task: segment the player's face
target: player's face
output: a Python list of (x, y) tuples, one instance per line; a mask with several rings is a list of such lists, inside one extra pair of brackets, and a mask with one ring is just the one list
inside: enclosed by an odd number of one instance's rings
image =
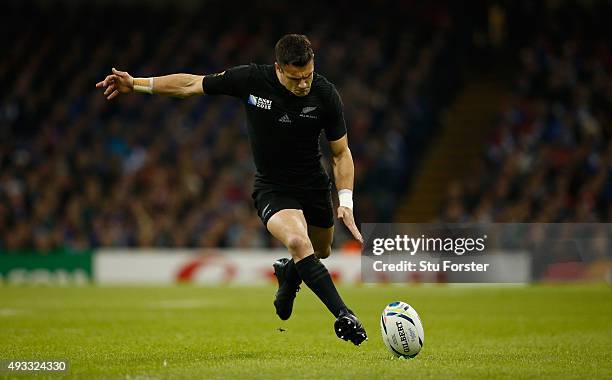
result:
[(308, 64), (302, 67), (291, 65), (282, 66), (275, 62), (275, 66), (278, 78), (282, 85), (298, 97), (306, 96), (310, 91), (314, 74), (314, 60), (311, 60)]

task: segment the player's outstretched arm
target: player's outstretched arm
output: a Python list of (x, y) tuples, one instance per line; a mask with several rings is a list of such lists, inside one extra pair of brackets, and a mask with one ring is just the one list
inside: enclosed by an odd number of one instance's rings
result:
[(359, 242), (363, 242), (363, 238), (356, 225), (353, 214), (353, 207), (352, 194), (354, 178), (354, 166), (351, 152), (348, 146), (348, 142), (346, 134), (341, 138), (334, 141), (330, 141), (330, 146), (332, 154), (332, 163), (336, 186), (338, 192), (340, 204), (337, 211), (338, 218), (341, 219), (352, 234)]
[(144, 78), (134, 78), (128, 73), (123, 71), (119, 71), (113, 68), (112, 73), (103, 80), (97, 83), (96, 87), (105, 89), (104, 94), (109, 101), (119, 95), (134, 92), (141, 92), (183, 98), (195, 95), (203, 95), (202, 82), (203, 76), (190, 74), (173, 74), (164, 76)]

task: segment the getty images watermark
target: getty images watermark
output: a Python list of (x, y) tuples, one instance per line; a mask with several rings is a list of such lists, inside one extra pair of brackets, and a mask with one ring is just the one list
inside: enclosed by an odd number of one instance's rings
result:
[(493, 223), (489, 224), (362, 224), (364, 243), (362, 253), (362, 281), (367, 282), (441, 282), (470, 283), (526, 283), (545, 275), (565, 262), (573, 262), (583, 266), (601, 256), (605, 257), (610, 252), (612, 237), (611, 224), (555, 224)]
[[(439, 253), (441, 254), (461, 256), (467, 254), (484, 252), (487, 235), (476, 238), (427, 237), (423, 234), (419, 237), (415, 238), (405, 234), (401, 235), (397, 234), (392, 238), (374, 238), (372, 242), (372, 252), (374, 256), (380, 256), (386, 253), (400, 253), (406, 255), (414, 256), (418, 253), (423, 254)], [(451, 260), (437, 260), (433, 262), (429, 258), (417, 261), (402, 260), (398, 263), (385, 263), (381, 260), (374, 261), (373, 266), (374, 271), (406, 271), (410, 272), (423, 271), (486, 271), (489, 267), (490, 263), (477, 263), (473, 260), (468, 263), (455, 263)]]

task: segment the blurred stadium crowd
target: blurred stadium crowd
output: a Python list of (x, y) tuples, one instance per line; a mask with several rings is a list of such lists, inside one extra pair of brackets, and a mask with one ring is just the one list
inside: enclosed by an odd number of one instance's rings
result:
[(224, 97), (202, 97), (180, 100), (144, 95), (123, 96), (110, 103), (93, 86), (114, 67), (137, 76), (153, 76), (176, 72), (213, 73), (232, 66), (251, 62), (273, 63), (273, 45), (285, 32), (306, 32), (315, 46), (317, 70), (337, 85), (343, 98), (357, 176), (358, 217), (362, 221), (390, 221), (395, 204), (418, 153), (437, 124), (437, 110), (451, 97), (459, 76), (448, 39), (453, 37), (447, 7), (375, 3), (366, 11), (344, 14), (351, 3), (344, 1), (326, 5), (324, 9), (309, 7), (293, 14), (288, 6), (265, 1), (249, 9), (213, 0), (201, 8), (184, 9), (162, 1), (146, 7), (116, 3), (62, 2), (3, 2), (0, 7), (4, 52), (0, 64), (1, 107), (0, 115), (0, 248), (10, 251), (33, 248), (43, 252), (59, 247), (75, 250), (101, 246), (216, 247), (265, 247), (273, 244), (256, 214), (250, 198), (254, 170), (240, 102)]
[[(612, 53), (609, 20), (611, 7), (609, 2), (600, 9), (595, 8), (590, 11), (574, 6), (562, 7), (552, 14), (538, 14), (536, 9), (526, 15), (539, 22), (538, 29), (522, 31), (525, 41), (516, 47), (518, 66), (514, 73), (513, 93), (498, 116), (483, 158), (469, 177), (450, 186), (441, 218), (448, 221), (509, 222), (526, 222), (549, 223), (567, 222), (582, 223), (610, 222), (612, 218)], [(533, 25), (527, 17), (520, 17), (528, 25)]]
[[(307, 33), (315, 47), (316, 70), (336, 84), (342, 96), (356, 170), (356, 215), (358, 222), (391, 222), (398, 200), (409, 184), (411, 173), (437, 127), (440, 115), (462, 85), (467, 63), (478, 63), (479, 57), (470, 54), (475, 33), (486, 24), (486, 0), (464, 5), (452, 2), (374, 1), (357, 10), (352, 2), (313, 3), (296, 13), (288, 4), (266, 1), (247, 6), (212, 0), (200, 8), (178, 6), (161, 0), (148, 7), (110, 2), (5, 2), (0, 5), (0, 38), (3, 48), (0, 68), (0, 250), (52, 250), (59, 247), (76, 250), (102, 246), (211, 247), (266, 247), (275, 245), (252, 208), (251, 191), (254, 169), (240, 102), (224, 97), (199, 97), (181, 100), (133, 94), (108, 103), (94, 85), (114, 67), (140, 77), (182, 72), (205, 74), (248, 62), (273, 63), (273, 43), (286, 32)], [(529, 6), (509, 6), (508, 10), (508, 45), (500, 47), (508, 57), (516, 81), (513, 95), (500, 114), (483, 160), (468, 179), (453, 184), (441, 213), (444, 221), (609, 221), (612, 216), (612, 147), (610, 143), (612, 102), (612, 56), (609, 39), (579, 25), (564, 30), (566, 13), (544, 19)], [(579, 16), (587, 26), (596, 12)], [(343, 228), (338, 225), (338, 242), (346, 238)]]

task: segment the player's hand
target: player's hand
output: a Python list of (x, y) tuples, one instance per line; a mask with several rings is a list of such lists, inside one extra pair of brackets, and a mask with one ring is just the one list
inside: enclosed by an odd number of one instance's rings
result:
[(119, 71), (112, 67), (112, 74), (107, 76), (104, 80), (97, 83), (96, 86), (98, 88), (105, 88), (104, 94), (107, 98), (107, 100), (111, 100), (117, 96), (121, 93), (128, 93), (133, 92), (133, 77), (128, 74), (127, 72)]
[(360, 243), (363, 243), (363, 238), (356, 225), (354, 219), (353, 212), (349, 207), (340, 206), (337, 210), (337, 214), (339, 219), (341, 219), (352, 234)]

